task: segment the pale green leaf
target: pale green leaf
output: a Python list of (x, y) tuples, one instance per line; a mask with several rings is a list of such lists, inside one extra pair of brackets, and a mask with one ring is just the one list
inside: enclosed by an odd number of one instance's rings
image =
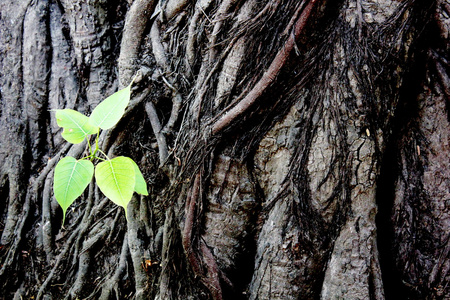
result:
[(120, 120), (124, 113), (126, 107), (127, 107), (130, 100), (131, 88), (131, 84), (125, 88), (118, 91), (101, 102), (93, 111), (89, 118), (91, 124), (92, 124), (103, 129), (108, 129), (114, 126)]
[(94, 166), (90, 160), (77, 160), (73, 157), (67, 156), (59, 161), (55, 168), (53, 189), (56, 200), (62, 208), (63, 212), (63, 225), (67, 209), (74, 201), (77, 198), (82, 194), (92, 179), (94, 172)]
[(135, 172), (135, 179), (136, 181), (134, 191), (142, 195), (148, 195), (147, 185), (145, 180), (137, 164), (131, 159), (129, 160), (133, 163)]
[(56, 116), (58, 126), (63, 127), (62, 137), (67, 141), (71, 143), (76, 144), (81, 143), (88, 135), (98, 133), (98, 128), (90, 123), (88, 117), (82, 114), (77, 111), (70, 109), (64, 109), (62, 110), (56, 110), (55, 118)]
[(135, 170), (131, 159), (121, 156), (110, 160), (99, 163), (95, 169), (95, 178), (98, 186), (104, 195), (116, 204), (124, 208), (127, 214), (127, 206), (131, 199), (135, 188)]

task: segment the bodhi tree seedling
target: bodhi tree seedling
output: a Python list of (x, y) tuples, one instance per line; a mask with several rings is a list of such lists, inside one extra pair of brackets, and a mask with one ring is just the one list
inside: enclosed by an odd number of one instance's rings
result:
[[(131, 158), (121, 156), (110, 159), (99, 147), (98, 141), (100, 129), (106, 130), (114, 126), (121, 119), (130, 100), (132, 81), (128, 86), (105, 99), (94, 109), (89, 117), (84, 115), (77, 111), (69, 109), (56, 110), (57, 125), (63, 128), (62, 137), (68, 142), (74, 144), (80, 143), (87, 139), (90, 154), (80, 159), (69, 156), (62, 158), (55, 167), (53, 188), (55, 197), (63, 211), (63, 225), (64, 223), (67, 209), (84, 191), (91, 181), (95, 174), (96, 183), (103, 194), (117, 205), (123, 207), (127, 217), (127, 206), (131, 199), (134, 192), (144, 195), (148, 195), (147, 186), (139, 167)], [(94, 147), (90, 144), (90, 135), (96, 135)], [(95, 167), (94, 162), (99, 162)]]

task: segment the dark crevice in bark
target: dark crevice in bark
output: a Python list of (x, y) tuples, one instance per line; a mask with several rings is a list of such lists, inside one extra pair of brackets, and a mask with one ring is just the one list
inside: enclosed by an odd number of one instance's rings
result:
[[(4, 220), (6, 216), (7, 212), (6, 209), (8, 201), (9, 203), (10, 188), (10, 184), (8, 176), (6, 174), (0, 177), (0, 213), (2, 217), (2, 220)], [(4, 225), (2, 221), (0, 224), (1, 232), (3, 231)]]
[[(429, 49), (441, 43), (442, 39), (437, 35), (436, 24), (430, 20), (423, 28), (414, 45), (415, 49), (413, 59), (405, 76), (404, 82), (400, 91), (399, 104), (395, 112), (395, 118), (391, 127), (391, 135), (387, 143), (385, 154), (383, 158), (378, 182), (377, 195), (377, 203), (379, 211), (377, 217), (377, 242), (380, 253), (380, 262), (386, 299), (434, 299), (431, 293), (426, 292), (420, 287), (409, 282), (403, 269), (407, 267), (401, 263), (400, 255), (404, 255), (404, 249), (408, 245), (399, 245), (399, 236), (398, 221), (394, 218), (400, 218), (393, 212), (403, 205), (400, 201), (407, 201), (413, 211), (407, 210), (401, 217), (410, 234), (415, 235), (417, 222), (410, 223), (411, 219), (420, 218), (420, 213), (416, 209), (420, 198), (424, 197), (422, 191), (423, 170), (419, 163), (414, 162), (416, 156), (421, 154), (419, 146), (410, 146), (405, 143), (405, 137), (412, 142), (426, 141), (426, 137), (422, 134), (418, 124), (423, 116), (419, 106), (419, 99), (425, 83), (429, 79), (425, 76), (430, 68), (431, 58)], [(399, 187), (398, 181), (403, 181), (409, 190), (404, 198), (396, 199)], [(428, 15), (434, 10), (432, 5), (424, 4), (423, 13)], [(409, 165), (408, 179), (404, 178), (405, 174), (405, 154)], [(416, 243), (422, 243), (420, 237), (416, 237)]]
[[(397, 130), (394, 131), (391, 142), (386, 146), (386, 154), (383, 159), (378, 183), (377, 196), (377, 200), (378, 212), (376, 220), (377, 228), (377, 242), (380, 255), (380, 262), (383, 282), (386, 300), (407, 299), (412, 295), (402, 281), (402, 276), (396, 265), (396, 260), (393, 254), (394, 249), (395, 229), (392, 220), (392, 212), (394, 207), (395, 191), (395, 182), (399, 171), (397, 157), (398, 144), (397, 140), (399, 136), (398, 127), (401, 123), (397, 125)], [(400, 105), (399, 112), (406, 112), (405, 108)]]

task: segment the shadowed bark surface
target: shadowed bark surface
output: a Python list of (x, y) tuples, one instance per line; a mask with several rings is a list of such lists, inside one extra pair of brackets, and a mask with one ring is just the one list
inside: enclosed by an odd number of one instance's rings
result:
[[(424, 299), (447, 299), (450, 294), (450, 94), (449, 63), (450, 3), (446, 0), (427, 1), (359, 0), (273, 0), (172, 0), (86, 1), (50, 0), (0, 1), (0, 278), (2, 299)], [(87, 153), (87, 144), (69, 145), (62, 139), (52, 109), (71, 108), (88, 115), (99, 102), (136, 77), (131, 101), (122, 120), (113, 128), (100, 134), (100, 146), (111, 157), (126, 155), (138, 162), (149, 187), (149, 196), (135, 195), (128, 208), (128, 222), (123, 211), (102, 195), (94, 182), (68, 210), (65, 227), (61, 226), (62, 212), (53, 195), (53, 170), (59, 159), (67, 154), (79, 158)]]

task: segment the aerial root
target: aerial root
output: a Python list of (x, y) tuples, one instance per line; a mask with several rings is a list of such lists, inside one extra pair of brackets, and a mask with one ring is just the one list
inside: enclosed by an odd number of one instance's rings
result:
[[(40, 288), (36, 299), (42, 299), (49, 284), (52, 282), (54, 275), (58, 274), (58, 270), (64, 262), (70, 262), (71, 267), (78, 265), (75, 284), (72, 286), (69, 294), (74, 295), (79, 294), (89, 270), (89, 263), (91, 256), (90, 249), (101, 240), (105, 239), (109, 231), (109, 227), (102, 228), (101, 220), (94, 223), (96, 216), (105, 206), (109, 200), (105, 197), (102, 202), (94, 200), (100, 198), (100, 194), (96, 190), (95, 185), (92, 181), (89, 187), (88, 196), (86, 200), (87, 204), (84, 213), (76, 220), (72, 224), (74, 229), (65, 243), (64, 247), (57, 257), (52, 269)], [(83, 242), (82, 241), (86, 236), (92, 236)], [(51, 180), (52, 176), (49, 176), (48, 180)], [(97, 205), (93, 204), (97, 201)], [(82, 243), (82, 248), (80, 249)]]
[(222, 1), (220, 5), (213, 21), (214, 25), (214, 27), (211, 36), (210, 34), (209, 45), (209, 62), (210, 64), (216, 60), (217, 54), (217, 47), (216, 49), (217, 38), (222, 28), (223, 24), (223, 20), (226, 19), (228, 13), (231, 6), (235, 4), (237, 0), (224, 0), (226, 1)]
[(202, 279), (203, 283), (208, 287), (212, 294), (214, 300), (222, 300), (222, 290), (220, 285), (219, 274), (220, 271), (217, 265), (214, 255), (204, 241), (202, 239), (201, 244), (201, 249), (203, 260), (206, 266), (207, 271), (206, 276)]
[(188, 193), (185, 206), (185, 222), (182, 237), (182, 244), (188, 260), (193, 271), (197, 276), (202, 276), (202, 270), (200, 265), (200, 261), (196, 254), (192, 244), (192, 231), (194, 226), (196, 203), (199, 197), (201, 176), (198, 173), (195, 178), (194, 183), (191, 189)]
[(194, 13), (189, 24), (188, 31), (188, 36), (186, 46), (186, 64), (188, 69), (192, 69), (195, 63), (196, 56), (196, 52), (195, 48), (197, 39), (197, 32), (199, 25), (199, 20), (204, 13), (204, 11), (208, 8), (212, 1), (211, 0), (207, 0), (203, 2), (203, 6), (196, 5)]
[(54, 167), (64, 153), (66, 153), (71, 148), (71, 144), (67, 143), (53, 158), (48, 161), (47, 165), (40, 174), (35, 183), (33, 187), (33, 191), (36, 198), (37, 198), (39, 194), (38, 192), (42, 185), (44, 186), (42, 196), (42, 233), (43, 249), (46, 255), (47, 263), (50, 263), (54, 259), (53, 248), (52, 220), (51, 213), (52, 183), (54, 176)]
[[(293, 25), (295, 21), (293, 34), (289, 34), (288, 38), (285, 44), (275, 57), (267, 70), (246, 96), (231, 109), (223, 112), (221, 116), (212, 126), (212, 133), (217, 134), (223, 130), (252, 106), (268, 87), (275, 80), (281, 69), (285, 64), (291, 52), (295, 45), (297, 39), (305, 27), (313, 8), (318, 0), (310, 0), (304, 8), (301, 6), (299, 7), (289, 23)], [(297, 16), (302, 8), (303, 9), (299, 17)], [(291, 25), (286, 29), (290, 29)]]
[(154, 105), (152, 101), (146, 103), (145, 108), (157, 141), (159, 153), (160, 166), (162, 166), (165, 162), (168, 156), (168, 148), (165, 136), (162, 132), (162, 127)]
[(167, 58), (166, 51), (162, 43), (160, 35), (159, 22), (158, 20), (155, 20), (151, 28), (150, 35), (152, 47), (152, 51), (157, 64), (161, 69), (165, 71), (169, 70), (169, 63)]
[(143, 0), (141, 1), (133, 1), (129, 10), (127, 13), (123, 33), (121, 44), (121, 49), (118, 60), (119, 66), (119, 75), (121, 87), (126, 87), (135, 73), (138, 59), (138, 55), (145, 29), (156, 4), (156, 1), (152, 0)]
[(162, 234), (161, 260), (161, 272), (159, 286), (159, 295), (160, 299), (172, 299), (172, 296), (170, 286), (170, 282), (171, 274), (169, 265), (171, 260), (171, 242), (173, 241), (174, 223), (174, 211), (172, 206), (166, 211)]
[(99, 226), (92, 231), (97, 231), (95, 234), (83, 242), (83, 247), (81, 252), (78, 258), (78, 269), (75, 281), (67, 294), (71, 295), (70, 299), (76, 299), (81, 293), (85, 285), (87, 279), (90, 266), (91, 256), (92, 256), (91, 249), (98, 243), (105, 238), (108, 232), (108, 227)]
[(168, 0), (163, 10), (164, 12), (164, 17), (168, 19), (169, 19), (173, 18), (176, 14), (183, 10), (184, 8), (190, 1), (186, 0)]
[(91, 214), (94, 205), (95, 185), (93, 181), (89, 184), (89, 187), (88, 196), (86, 200), (87, 204), (85, 208), (83, 216), (80, 225), (76, 227), (80, 229), (75, 243), (75, 247), (73, 264), (77, 263), (76, 262), (76, 258), (78, 257), (79, 250), (81, 243), (82, 239), (84, 238), (86, 234), (89, 230), (94, 220), (94, 216)]
[[(196, 217), (196, 210), (201, 191), (201, 175), (197, 174), (194, 180), (194, 183), (190, 191), (187, 196), (185, 207), (185, 221), (182, 239), (183, 247), (187, 256), (187, 258), (195, 274), (200, 277), (203, 284), (210, 290), (211, 294), (215, 300), (222, 300), (222, 291), (219, 278), (219, 270), (214, 257), (211, 251), (204, 241), (200, 241), (198, 246), (201, 253), (201, 257), (196, 253), (197, 247), (194, 248), (193, 242), (193, 236), (194, 221)], [(204, 274), (202, 264), (206, 265), (206, 274)]]
[(44, 295), (44, 293), (47, 288), (47, 287), (53, 278), (54, 275), (57, 274), (58, 269), (64, 258), (66, 260), (66, 256), (72, 248), (74, 242), (77, 236), (79, 230), (75, 229), (70, 236), (66, 243), (64, 248), (57, 257), (57, 259), (51, 271), (41, 286), (36, 297), (36, 300), (41, 300)]
[[(3, 275), (6, 269), (12, 265), (16, 256), (22, 237), (22, 232), (30, 210), (32, 199), (33, 197), (38, 198), (39, 192), (48, 176), (49, 172), (53, 169), (54, 165), (58, 162), (61, 155), (70, 149), (70, 145), (67, 145), (59, 151), (57, 155), (49, 161), (46, 167), (42, 171), (38, 177), (33, 180), (31, 178), (32, 186), (31, 190), (28, 190), (25, 196), (25, 200), (20, 211), (20, 216), (15, 214), (14, 218), (17, 218), (14, 229), (11, 228), (11, 235), (14, 236), (13, 242), (9, 245), (7, 254), (3, 262), (0, 271), (0, 275)], [(18, 187), (14, 180), (9, 179), (10, 187), (10, 194), (16, 193)], [(10, 238), (2, 236), (2, 240), (10, 240)], [(8, 216), (13, 215), (13, 214), (8, 212)], [(5, 227), (5, 232), (8, 231)], [(51, 174), (50, 178), (52, 178)], [(48, 240), (44, 242), (48, 242)]]
[(132, 262), (134, 273), (134, 277), (136, 292), (135, 299), (141, 299), (148, 291), (148, 280), (147, 275), (142, 265), (142, 260), (145, 255), (144, 252), (145, 246), (142, 241), (140, 237), (140, 232), (144, 232), (146, 228), (143, 228), (142, 223), (139, 219), (139, 201), (134, 196), (133, 199), (129, 204), (128, 215), (127, 229), (128, 237), (128, 244)]
[[(120, 293), (119, 295), (118, 284), (122, 276), (126, 270), (127, 264), (127, 259), (129, 255), (128, 238), (127, 232), (125, 233), (122, 244), (121, 252), (118, 264), (113, 275), (109, 278), (101, 285), (102, 289), (101, 295), (98, 299), (102, 300), (106, 300), (110, 299), (113, 292), (115, 293), (115, 298), (119, 300)], [(93, 297), (96, 292), (95, 290), (91, 296)]]
[[(195, 50), (198, 21), (200, 17), (201, 13), (200, 13), (199, 9), (196, 9), (193, 16), (192, 15), (191, 21), (188, 28), (188, 35), (186, 45), (186, 65), (188, 70), (190, 70), (190, 71), (188, 75), (194, 74), (193, 73), (192, 69), (195, 63), (196, 56), (195, 54)], [(189, 79), (192, 76), (188, 76)]]
[(27, 193), (25, 197), (24, 203), (22, 207), (22, 212), (18, 219), (16, 227), (14, 231), (14, 235), (15, 237), (13, 241), (9, 246), (8, 252), (5, 259), (3, 260), (1, 269), (0, 270), (0, 276), (2, 276), (9, 267), (11, 267), (14, 262), (17, 255), (20, 243), (22, 239), (22, 233), (24, 226), (29, 214), (30, 209), (31, 199), (30, 193)]
[[(169, 132), (172, 130), (178, 118), (182, 103), (182, 98), (181, 94), (176, 86), (176, 82), (172, 78), (166, 79), (164, 74), (171, 74), (170, 65), (167, 56), (166, 51), (161, 41), (160, 31), (159, 27), (160, 25), (159, 20), (155, 20), (153, 24), (150, 32), (150, 36), (152, 44), (152, 50), (157, 64), (161, 69), (161, 75), (162, 79), (167, 86), (172, 90), (172, 106), (171, 113), (169, 119), (162, 130), (160, 130), (162, 133)], [(161, 156), (160, 157), (160, 161), (166, 161)]]
[[(172, 106), (171, 113), (169, 119), (162, 130), (163, 133), (167, 133), (172, 131), (175, 124), (179, 117), (183, 99), (181, 94), (178, 89), (177, 89), (172, 85), (175, 83), (171, 82), (173, 83), (171, 84), (173, 93), (172, 94)], [(164, 76), (163, 79), (164, 81)]]
[(46, 179), (45, 181), (42, 198), (42, 233), (43, 249), (46, 255), (47, 262), (50, 266), (54, 257), (53, 252), (53, 236), (52, 232), (51, 211), (51, 205), (52, 189), (51, 189), (53, 178), (53, 171)]

